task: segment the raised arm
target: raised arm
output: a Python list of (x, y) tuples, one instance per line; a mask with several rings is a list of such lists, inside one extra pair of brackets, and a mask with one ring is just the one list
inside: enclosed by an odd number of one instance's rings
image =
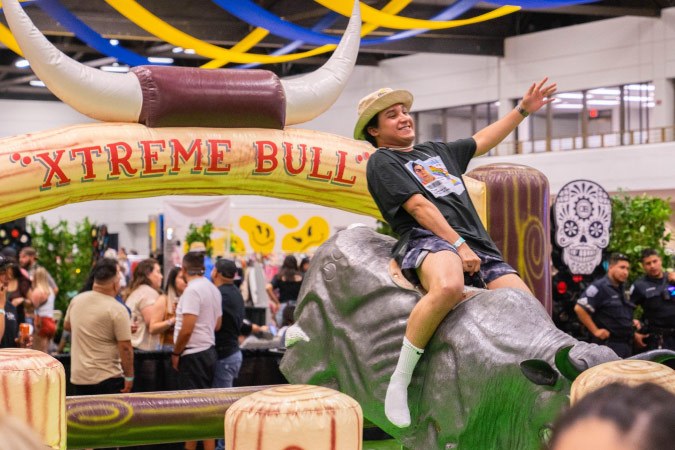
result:
[[(501, 142), (524, 120), (525, 116), (515, 108), (506, 115), (500, 119), (477, 132), (473, 137), (477, 145), (475, 156), (479, 156), (489, 151)], [(545, 78), (537, 84), (533, 83), (523, 97), (519, 105), (526, 114), (530, 114), (538, 111), (541, 107), (555, 100), (551, 97), (557, 90), (555, 82), (544, 86), (549, 78)]]

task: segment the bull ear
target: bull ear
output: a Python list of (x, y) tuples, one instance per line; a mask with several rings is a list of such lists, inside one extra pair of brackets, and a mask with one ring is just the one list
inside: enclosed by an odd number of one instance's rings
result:
[(520, 365), (521, 370), (525, 377), (536, 385), (541, 385), (554, 386), (558, 379), (558, 374), (547, 362), (542, 360), (533, 359), (521, 362)]
[(569, 355), (570, 351), (574, 346), (561, 347), (556, 353), (555, 358), (555, 363), (556, 367), (561, 374), (570, 381), (574, 381), (578, 376), (581, 373), (580, 370), (575, 367), (570, 360)]
[(672, 368), (675, 368), (675, 351), (663, 349), (659, 350), (654, 350), (646, 352), (641, 353), (633, 356), (627, 359), (644, 360), (660, 363)]

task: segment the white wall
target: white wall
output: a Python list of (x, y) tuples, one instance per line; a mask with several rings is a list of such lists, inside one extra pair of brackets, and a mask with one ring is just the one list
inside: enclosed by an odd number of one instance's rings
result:
[(0, 138), (12, 136), (74, 124), (97, 122), (79, 113), (60, 101), (32, 101), (10, 100), (0, 100)]

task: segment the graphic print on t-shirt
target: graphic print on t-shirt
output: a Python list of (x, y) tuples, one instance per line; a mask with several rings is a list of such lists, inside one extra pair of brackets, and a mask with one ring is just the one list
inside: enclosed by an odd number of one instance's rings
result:
[(443, 197), (451, 193), (458, 195), (462, 194), (465, 190), (464, 186), (460, 178), (454, 176), (447, 171), (446, 167), (440, 157), (433, 157), (424, 161), (418, 159), (407, 163), (406, 167), (434, 197), (438, 198)]

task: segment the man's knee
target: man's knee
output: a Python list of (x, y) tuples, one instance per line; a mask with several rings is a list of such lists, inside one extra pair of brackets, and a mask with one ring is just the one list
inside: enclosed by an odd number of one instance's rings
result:
[(448, 310), (455, 306), (462, 298), (463, 290), (463, 280), (451, 276), (451, 278), (442, 280), (435, 284), (430, 286), (429, 293), (435, 299), (435, 303), (437, 303), (439, 308), (447, 308)]

